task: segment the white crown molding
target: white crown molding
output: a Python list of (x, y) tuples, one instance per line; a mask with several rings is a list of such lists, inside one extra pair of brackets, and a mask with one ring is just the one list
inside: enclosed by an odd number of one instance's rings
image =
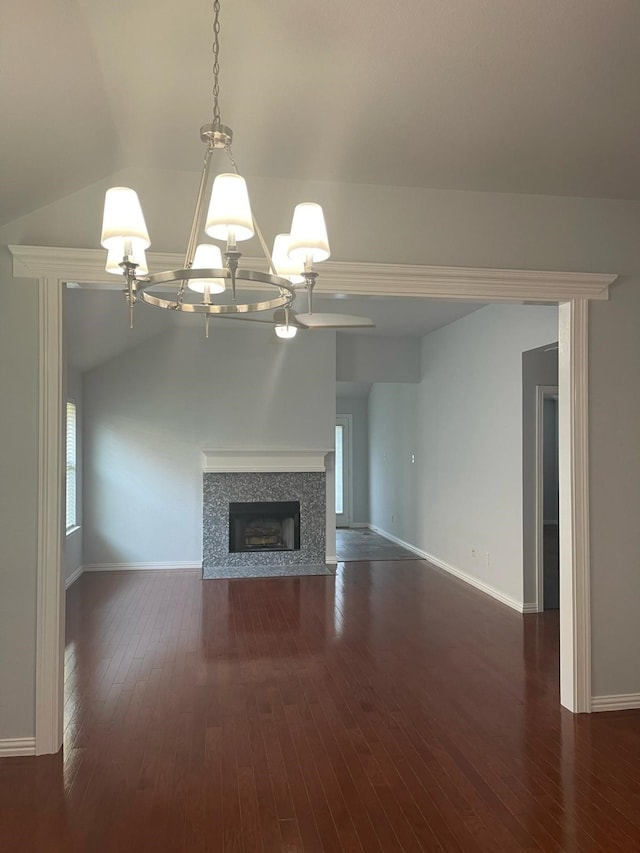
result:
[[(608, 288), (617, 278), (616, 274), (497, 269), (349, 262), (325, 262), (320, 267), (316, 290), (321, 293), (360, 296), (367, 295), (429, 297), (481, 301), (511, 301), (544, 302), (577, 299), (608, 299)], [(41, 278), (45, 276), (86, 285), (101, 285), (121, 289), (118, 279), (104, 270), (105, 252), (101, 249), (82, 249), (9, 245), (13, 258), (13, 277)], [(171, 253), (148, 253), (147, 258), (151, 271), (182, 268), (183, 256)], [(246, 258), (245, 265), (253, 268), (266, 266), (264, 259)]]
[(326, 468), (325, 458), (329, 450), (206, 450), (202, 452), (203, 473), (228, 473), (241, 472), (245, 473), (282, 472), (325, 472)]
[(32, 756), (36, 754), (35, 737), (29, 737), (27, 738), (16, 738), (0, 739), (0, 758), (23, 756)]

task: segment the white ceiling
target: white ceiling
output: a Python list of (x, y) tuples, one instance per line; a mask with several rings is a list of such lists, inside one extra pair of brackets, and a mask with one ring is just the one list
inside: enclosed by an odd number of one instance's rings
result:
[[(392, 185), (640, 199), (640, 111), (637, 104), (640, 73), (640, 3), (633, 0), (311, 0), (222, 0), (221, 118), (236, 130), (235, 152), (245, 175), (257, 177), (301, 178)], [(1, 13), (0, 102), (3, 118), (3, 155), (0, 159), (0, 224), (127, 166), (145, 166), (175, 170), (197, 170), (203, 155), (197, 129), (211, 117), (211, 10), (206, 0), (159, 3), (155, 0), (4, 0)]]
[[(96, 290), (68, 288), (66, 301), (67, 351), (69, 364), (82, 371), (89, 370), (106, 360), (139, 344), (151, 337), (177, 326), (191, 329), (197, 334), (204, 334), (204, 319), (160, 309), (140, 303), (136, 306), (134, 328), (129, 329), (128, 312), (122, 294), (116, 290)], [(476, 303), (418, 298), (397, 299), (376, 297), (344, 298), (318, 296), (314, 297), (314, 312), (332, 312), (370, 316), (376, 324), (375, 329), (359, 330), (358, 334), (390, 336), (421, 336), (458, 319), (482, 306)], [(218, 325), (224, 327), (255, 328), (251, 322), (231, 319), (212, 321), (212, 330)], [(301, 330), (298, 334), (319, 334), (318, 330)], [(295, 306), (301, 311), (306, 310), (305, 300), (301, 295), (302, 304)]]

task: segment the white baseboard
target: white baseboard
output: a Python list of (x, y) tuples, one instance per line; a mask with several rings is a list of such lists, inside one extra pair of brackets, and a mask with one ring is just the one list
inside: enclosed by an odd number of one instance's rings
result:
[(540, 612), (536, 603), (532, 602), (530, 603), (524, 603), (522, 606), (522, 613), (536, 613)]
[(16, 756), (30, 756), (35, 755), (36, 749), (34, 736), (29, 738), (16, 738), (0, 739), (0, 758)]
[(406, 548), (435, 566), (445, 571), (520, 613), (523, 613), (523, 604), (462, 570), (456, 568), (442, 560), (412, 545), (371, 524), (369, 529)]
[(91, 564), (83, 566), (83, 572), (90, 572), (129, 571), (151, 571), (155, 570), (170, 571), (202, 571), (202, 563), (184, 562), (137, 562), (135, 563), (115, 563)]
[(337, 565), (338, 561), (337, 556), (327, 556), (325, 559), (325, 563), (329, 566), (333, 566)]
[(593, 696), (591, 702), (591, 710), (594, 712), (640, 709), (640, 692), (633, 694), (625, 694), (598, 696)]
[(80, 565), (65, 581), (65, 589), (67, 589), (77, 580), (80, 578), (84, 571), (84, 566)]
[(353, 529), (370, 528), (370, 527), (369, 523), (368, 523), (357, 522), (351, 523), (350, 528)]

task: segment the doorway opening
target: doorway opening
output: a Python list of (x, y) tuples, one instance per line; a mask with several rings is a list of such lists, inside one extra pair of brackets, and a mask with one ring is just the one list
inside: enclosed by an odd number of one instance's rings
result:
[[(604, 299), (617, 276), (606, 274), (447, 268), (446, 293), (451, 298), (477, 300), (559, 302), (560, 363), (559, 380), (561, 399), (559, 418), (562, 540), (561, 545), (562, 578), (561, 705), (576, 713), (591, 710), (591, 632), (589, 587), (588, 416), (587, 370), (588, 366), (588, 305), (590, 299)], [(37, 606), (35, 688), (36, 702), (35, 753), (57, 753), (62, 742), (63, 650), (64, 599), (62, 581), (61, 539), (63, 494), (59, 484), (62, 467), (63, 343), (64, 326), (63, 285), (68, 281), (103, 287), (109, 277), (104, 271), (101, 251), (19, 246), (9, 246), (13, 259), (13, 278), (38, 279), (39, 332), (38, 445), (39, 462), (37, 540)], [(398, 266), (394, 276), (401, 283), (409, 283), (415, 296), (443, 298), (442, 270), (426, 267)], [(388, 297), (388, 274), (375, 276), (359, 271), (360, 281), (366, 280), (366, 295)], [(336, 270), (333, 287), (344, 288)]]
[(558, 429), (558, 386), (537, 386), (536, 422), (536, 595), (538, 610), (558, 610), (560, 605), (559, 572), (559, 456)]

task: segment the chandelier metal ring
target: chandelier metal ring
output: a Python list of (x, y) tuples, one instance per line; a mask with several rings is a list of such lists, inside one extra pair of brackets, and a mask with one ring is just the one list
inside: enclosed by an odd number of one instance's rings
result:
[(156, 286), (193, 279), (221, 279), (232, 280), (232, 275), (228, 269), (208, 268), (210, 269), (182, 269), (165, 271), (136, 280), (136, 294), (139, 299), (154, 306), (191, 313), (207, 314), (227, 314), (250, 313), (277, 309), (291, 305), (295, 297), (295, 290), (288, 280), (279, 276), (247, 269), (238, 269), (235, 274), (236, 282), (253, 282), (269, 285), (279, 289), (280, 295), (271, 299), (241, 304), (232, 303), (228, 304), (183, 302), (177, 299), (167, 299), (148, 293), (149, 289)]

